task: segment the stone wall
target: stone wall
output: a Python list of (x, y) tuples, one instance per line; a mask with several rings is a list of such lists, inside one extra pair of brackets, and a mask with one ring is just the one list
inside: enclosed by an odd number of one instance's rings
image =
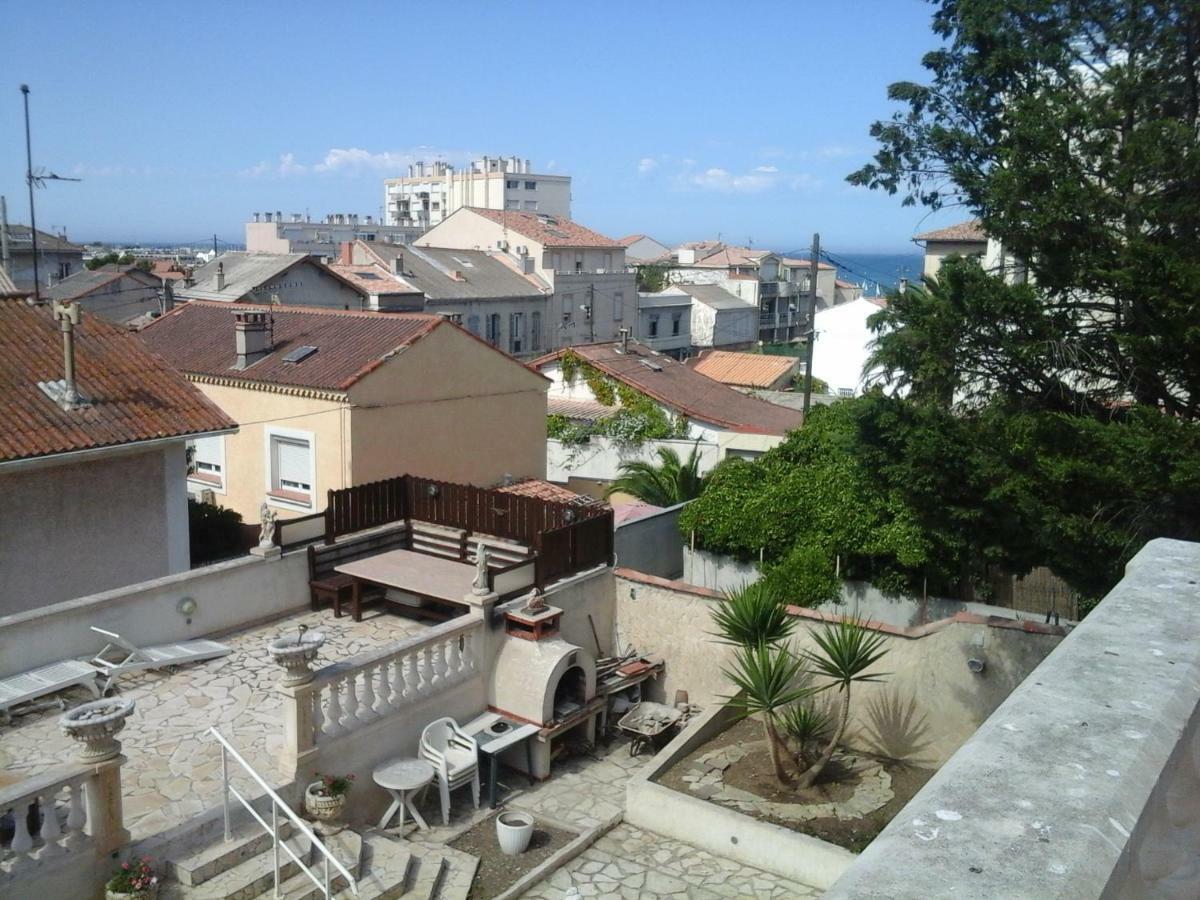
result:
[[(849, 735), (851, 744), (920, 765), (937, 766), (949, 758), (1004, 699), (1061, 641), (1065, 628), (963, 613), (925, 626), (903, 628), (876, 622), (870, 625), (889, 636), (888, 654), (875, 669), (889, 674), (886, 681), (855, 686)], [(732, 651), (712, 638), (711, 612), (722, 600), (720, 593), (623, 569), (616, 570), (617, 632), (620, 645), (633, 644), (640, 652), (661, 655), (667, 662), (665, 675), (650, 689), (657, 699), (673, 699), (675, 690), (687, 689), (691, 702), (710, 707), (733, 692), (722, 670)], [(800, 621), (793, 644), (797, 652), (815, 648), (811, 633), (822, 621), (839, 619), (836, 615), (791, 608)], [(985, 669), (977, 675), (968, 670), (967, 659), (983, 659)]]
[(826, 896), (830, 898), (882, 898), (940, 896), (1095, 898), (1194, 898), (1200, 895), (1200, 743), (1197, 738), (1200, 679), (1200, 544), (1159, 539), (1149, 542), (1128, 564), (1125, 577), (1071, 634), (1047, 657), (893, 820)]

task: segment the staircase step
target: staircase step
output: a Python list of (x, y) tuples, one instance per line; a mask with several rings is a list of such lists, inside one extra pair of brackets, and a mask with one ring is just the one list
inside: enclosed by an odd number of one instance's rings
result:
[[(324, 896), (324, 855), (313, 849), (307, 858), (309, 867), (322, 886), (317, 885), (303, 871), (298, 871), (285, 882), (281, 882), (279, 896), (294, 900), (312, 900)], [(361, 835), (351, 829), (345, 829), (335, 834), (321, 839), (333, 856), (358, 880), (361, 870), (364, 842)], [(343, 889), (348, 897), (353, 895), (345, 878), (330, 864), (330, 884), (333, 891), (339, 895)], [(266, 893), (270, 893), (272, 885), (268, 885)], [(359, 898), (363, 896), (360, 888)]]
[[(442, 844), (426, 844), (415, 841), (411, 843), (415, 861), (419, 862), (417, 873), (418, 880), (425, 874), (433, 886), (432, 898), (439, 900), (467, 900), (479, 862), (476, 857)], [(418, 886), (414, 883), (410, 889), (416, 890)]]
[[(256, 822), (249, 822), (234, 831), (230, 840), (226, 841), (219, 837), (215, 843), (206, 843), (192, 852), (177, 859), (167, 859), (166, 864), (166, 875), (183, 885), (196, 886), (232, 868), (271, 847), (272, 839)], [(286, 839), (291, 836), (292, 828), (291, 822), (284, 820), (280, 825), (281, 835)]]
[[(265, 850), (196, 886), (167, 883), (165, 895), (160, 890), (160, 900), (172, 900), (186, 898), (196, 900), (247, 900), (272, 891), (274, 884), (274, 868), (272, 847), (268, 845)], [(280, 880), (281, 884), (299, 872), (299, 865), (280, 849)], [(310, 851), (308, 839), (299, 834), (285, 842), (300, 859), (307, 859)]]

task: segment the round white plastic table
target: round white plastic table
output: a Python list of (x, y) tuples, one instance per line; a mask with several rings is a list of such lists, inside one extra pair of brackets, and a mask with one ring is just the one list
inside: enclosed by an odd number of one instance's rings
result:
[(391, 794), (393, 802), (380, 821), (379, 828), (385, 830), (390, 819), (399, 811), (399, 831), (402, 837), (405, 820), (406, 808), (421, 830), (426, 830), (428, 825), (413, 804), (412, 799), (414, 795), (425, 787), (433, 780), (435, 772), (432, 766), (423, 760), (412, 758), (401, 758), (387, 762), (373, 771), (373, 780)]

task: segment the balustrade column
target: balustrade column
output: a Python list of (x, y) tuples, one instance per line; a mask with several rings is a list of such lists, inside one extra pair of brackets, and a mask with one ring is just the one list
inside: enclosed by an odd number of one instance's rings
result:
[(342, 710), (340, 699), (341, 679), (332, 679), (326, 684), (329, 694), (327, 735), (338, 735), (344, 733), (346, 729), (341, 726)]
[(378, 701), (375, 707), (377, 713), (381, 715), (386, 713), (392, 706), (390, 701), (392, 690), (392, 683), (389, 674), (395, 661), (393, 657), (381, 662), (379, 666), (380, 684), (380, 689), (377, 695)]
[(40, 833), (43, 845), (39, 853), (39, 858), (46, 858), (62, 854), (66, 852), (58, 843), (62, 836), (61, 828), (59, 823), (56, 803), (58, 788), (52, 788), (40, 797), (41, 824)]
[(73, 850), (81, 846), (85, 839), (84, 830), (87, 821), (86, 810), (86, 802), (84, 794), (84, 779), (70, 782), (70, 809), (67, 819), (68, 832), (66, 846)]
[(374, 676), (377, 666), (370, 665), (361, 670), (363, 682), (363, 696), (361, 704), (357, 712), (357, 718), (363, 721), (368, 721), (374, 717), (374, 709), (376, 698), (373, 684)]
[(404, 692), (404, 698), (408, 701), (414, 700), (421, 692), (421, 679), (419, 665), (418, 652), (414, 650), (407, 653), (406, 657), (407, 675)]

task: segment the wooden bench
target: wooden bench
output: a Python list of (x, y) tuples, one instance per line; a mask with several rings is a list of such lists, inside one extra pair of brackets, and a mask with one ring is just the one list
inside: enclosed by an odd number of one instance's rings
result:
[[(331, 603), (336, 617), (342, 617), (342, 604), (351, 602), (355, 579), (350, 576), (335, 572), (335, 567), (351, 561), (396, 549), (408, 549), (410, 542), (410, 534), (407, 524), (390, 525), (342, 538), (332, 544), (309, 545), (307, 551), (311, 608), (318, 611), (326, 601)], [(384, 594), (384, 589), (368, 588), (369, 599), (377, 599)]]

